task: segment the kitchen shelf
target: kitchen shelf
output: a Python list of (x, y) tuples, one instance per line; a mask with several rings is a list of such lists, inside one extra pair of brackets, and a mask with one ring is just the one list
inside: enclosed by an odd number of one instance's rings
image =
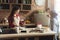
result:
[(16, 6), (20, 7), (21, 11), (26, 11), (24, 10), (28, 11), (31, 10), (32, 0), (0, 0), (0, 10), (3, 10), (1, 9), (6, 10), (8, 10), (6, 9), (11, 10), (12, 7)]
[(23, 10), (31, 10), (31, 6), (29, 5), (23, 5)]
[(8, 4), (0, 4), (0, 9), (10, 9), (10, 5)]
[(32, 0), (23, 0), (23, 4), (31, 4)]
[(12, 8), (13, 7), (15, 6), (20, 7), (21, 10), (21, 5), (17, 4), (19, 5), (15, 4), (12, 4)]

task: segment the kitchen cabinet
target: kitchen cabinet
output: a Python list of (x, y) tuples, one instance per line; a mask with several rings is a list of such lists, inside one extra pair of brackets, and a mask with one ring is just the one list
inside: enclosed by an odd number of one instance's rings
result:
[(16, 6), (20, 7), (21, 12), (22, 11), (26, 11), (24, 10), (28, 11), (31, 10), (32, 0), (0, 0), (0, 10), (11, 10), (12, 7)]

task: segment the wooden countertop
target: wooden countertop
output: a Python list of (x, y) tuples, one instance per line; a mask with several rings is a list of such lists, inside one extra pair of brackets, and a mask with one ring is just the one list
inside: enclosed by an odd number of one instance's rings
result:
[(0, 26), (8, 26), (10, 24), (6, 23), (7, 24), (2, 23), (4, 24), (0, 24)]
[[(8, 26), (10, 24), (7, 23), (5, 24), (0, 24), (0, 26)], [(24, 24), (25, 26), (34, 25), (36, 24), (31, 23), (33, 24)]]

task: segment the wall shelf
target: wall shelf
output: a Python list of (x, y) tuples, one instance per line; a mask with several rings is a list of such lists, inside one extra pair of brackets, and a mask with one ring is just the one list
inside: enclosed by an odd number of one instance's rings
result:
[(12, 7), (16, 6), (20, 7), (21, 11), (26, 11), (24, 10), (28, 11), (32, 9), (31, 8), (32, 0), (0, 0), (0, 10), (4, 9), (3, 10), (9, 9), (10, 11)]

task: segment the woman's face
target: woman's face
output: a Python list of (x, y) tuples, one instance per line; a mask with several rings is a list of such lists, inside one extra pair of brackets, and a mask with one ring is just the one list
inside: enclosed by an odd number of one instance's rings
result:
[(20, 10), (18, 9), (19, 10), (15, 11), (15, 14), (19, 14)]

